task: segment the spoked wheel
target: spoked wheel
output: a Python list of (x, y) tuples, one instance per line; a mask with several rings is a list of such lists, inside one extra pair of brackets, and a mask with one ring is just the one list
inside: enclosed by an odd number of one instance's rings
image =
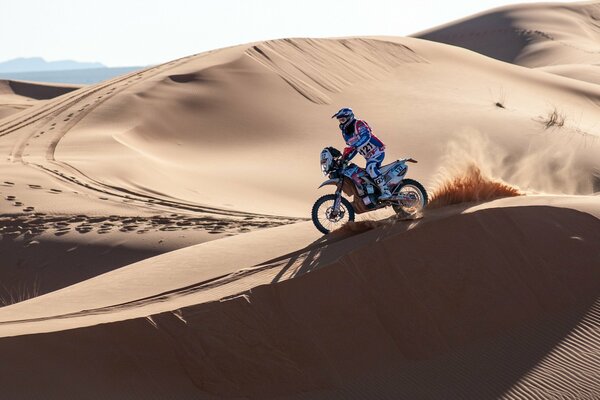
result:
[(353, 207), (349, 201), (342, 196), (338, 212), (334, 213), (333, 207), (336, 198), (335, 194), (329, 194), (321, 197), (314, 203), (312, 210), (312, 220), (317, 229), (322, 233), (326, 234), (342, 226), (346, 223), (355, 219), (355, 212)]
[(421, 213), (426, 206), (428, 201), (428, 196), (424, 187), (417, 181), (410, 179), (404, 179), (399, 186), (394, 192), (395, 196), (400, 198), (393, 206), (394, 210), (400, 218), (409, 218), (414, 217)]

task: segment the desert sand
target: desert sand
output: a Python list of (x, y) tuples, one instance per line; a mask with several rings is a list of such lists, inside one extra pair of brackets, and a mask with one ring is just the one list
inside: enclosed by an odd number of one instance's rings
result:
[[(600, 234), (600, 81), (596, 73), (600, 2), (504, 7), (408, 37), (295, 38), (245, 44), (190, 56), (35, 102), (30, 107), (0, 118), (0, 201), (3, 266), (0, 270), (0, 391), (4, 398), (285, 399), (493, 399), (599, 398), (600, 392)], [(343, 145), (332, 114), (343, 106), (351, 106), (387, 145), (386, 162), (409, 156), (420, 161), (407, 174), (425, 184), (434, 201), (419, 219), (401, 220), (378, 213), (323, 237), (308, 220), (311, 204), (332, 187), (316, 189), (323, 180), (318, 163), (322, 147)]]
[(28, 108), (38, 103), (37, 100), (44, 100), (51, 99), (74, 90), (81, 88), (81, 85), (65, 84), (57, 84), (9, 80), (0, 80), (0, 119)]

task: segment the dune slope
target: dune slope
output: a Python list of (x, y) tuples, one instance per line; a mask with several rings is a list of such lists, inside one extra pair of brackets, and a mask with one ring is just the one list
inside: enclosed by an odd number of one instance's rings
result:
[(51, 99), (80, 88), (80, 85), (58, 84), (31, 82), (12, 80), (0, 80), (0, 119), (28, 108), (34, 105), (36, 100), (44, 100)]
[[(284, 398), (289, 399), (416, 398), (593, 398), (599, 391), (600, 201), (599, 113), (600, 87), (595, 82), (598, 7), (592, 2), (567, 5), (537, 5), (500, 9), (442, 28), (438, 37), (464, 40), (466, 49), (420, 38), (358, 37), (331, 39), (285, 39), (245, 44), (186, 57), (75, 90), (0, 119), (0, 252), (4, 255), (0, 279), (0, 339), (0, 393), (7, 398)], [(439, 208), (427, 209), (422, 219), (369, 221), (323, 237), (305, 220), (315, 199), (333, 188), (316, 189), (323, 180), (317, 157), (323, 147), (344, 145), (332, 113), (350, 105), (386, 144), (386, 163), (409, 156), (420, 160), (407, 173), (437, 194)], [(509, 51), (492, 55), (482, 50), (501, 47)], [(479, 32), (481, 26), (493, 26), (495, 31)]]
[(412, 36), (462, 47), (499, 60), (541, 70), (560, 75), (593, 83), (598, 83), (600, 56), (600, 3), (596, 1), (568, 3), (546, 3), (508, 6), (488, 11), (418, 33)]
[[(536, 206), (485, 209), (452, 216), (381, 238), (329, 262), (305, 268), (320, 256), (313, 250), (292, 279), (260, 286), (225, 299), (182, 308), (142, 318), (65, 331), (1, 339), (0, 343), (6, 362), (0, 375), (12, 398), (34, 397), (43, 391), (48, 398), (83, 395), (91, 391), (106, 396), (161, 398), (169, 393), (182, 398), (210, 398), (216, 396), (255, 398), (362, 398), (376, 391), (384, 398), (404, 397), (535, 398), (549, 392), (585, 398), (600, 390), (594, 377), (599, 365), (594, 355), (600, 347), (597, 329), (600, 271), (597, 263), (600, 220), (576, 209)], [(56, 385), (51, 383), (66, 373), (82, 384)], [(27, 381), (17, 371), (28, 366)], [(381, 236), (383, 227), (367, 234)], [(12, 323), (5, 321), (0, 326), (5, 329)]]

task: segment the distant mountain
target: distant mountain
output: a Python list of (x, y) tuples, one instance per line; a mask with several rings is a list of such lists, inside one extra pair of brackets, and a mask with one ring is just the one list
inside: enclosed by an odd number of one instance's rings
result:
[(69, 60), (53, 61), (49, 62), (40, 57), (32, 57), (30, 58), (18, 58), (10, 60), (4, 62), (0, 62), (0, 73), (16, 73), (38, 71), (49, 71), (91, 69), (106, 68), (106, 66), (100, 63), (94, 62), (80, 62)]

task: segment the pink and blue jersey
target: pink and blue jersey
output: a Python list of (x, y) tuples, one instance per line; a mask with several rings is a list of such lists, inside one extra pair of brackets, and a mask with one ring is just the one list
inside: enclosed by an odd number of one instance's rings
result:
[(352, 159), (357, 153), (361, 154), (368, 162), (370, 159), (377, 158), (385, 153), (385, 144), (375, 136), (366, 121), (362, 120), (355, 120), (354, 123), (350, 123), (347, 127), (342, 128), (342, 134), (347, 146), (344, 150), (344, 158), (348, 160)]

